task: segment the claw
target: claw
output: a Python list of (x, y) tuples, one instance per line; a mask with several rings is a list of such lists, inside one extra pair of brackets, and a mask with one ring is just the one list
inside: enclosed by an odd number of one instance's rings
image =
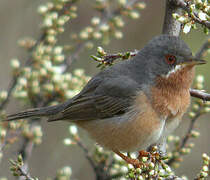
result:
[(139, 154), (137, 159), (139, 159), (139, 160), (143, 158), (144, 157), (150, 157), (151, 154), (149, 154), (151, 153), (146, 151), (142, 150), (138, 152), (140, 153)]

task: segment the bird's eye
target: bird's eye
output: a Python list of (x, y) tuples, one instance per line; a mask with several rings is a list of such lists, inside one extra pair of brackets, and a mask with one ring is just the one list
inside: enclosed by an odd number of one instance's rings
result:
[(165, 56), (166, 60), (167, 63), (171, 65), (175, 63), (176, 61), (176, 57), (172, 55), (169, 54)]

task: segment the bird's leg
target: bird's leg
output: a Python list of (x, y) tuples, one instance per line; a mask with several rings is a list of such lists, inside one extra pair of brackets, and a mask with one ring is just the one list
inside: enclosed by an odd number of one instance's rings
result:
[(141, 167), (142, 163), (137, 159), (133, 159), (130, 157), (126, 156), (120, 152), (116, 150), (113, 151), (118, 155), (129, 164), (131, 164), (136, 168), (137, 168)]
[(137, 158), (137, 159), (142, 160), (143, 157), (147, 157), (150, 158), (150, 154), (151, 156), (150, 152), (144, 151), (146, 150), (142, 150), (138, 152), (140, 153), (139, 154)]

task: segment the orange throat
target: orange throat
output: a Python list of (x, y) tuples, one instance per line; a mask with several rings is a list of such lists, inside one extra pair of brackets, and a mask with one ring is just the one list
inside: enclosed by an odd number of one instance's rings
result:
[(182, 116), (187, 109), (190, 103), (190, 98), (189, 89), (192, 83), (194, 75), (194, 66), (190, 65), (189, 65), (180, 69), (166, 77), (159, 77), (156, 79), (156, 83), (154, 87), (151, 89), (152, 95), (152, 100), (153, 108), (157, 111), (155, 112), (160, 112), (161, 116), (163, 115), (167, 117), (169, 117)]

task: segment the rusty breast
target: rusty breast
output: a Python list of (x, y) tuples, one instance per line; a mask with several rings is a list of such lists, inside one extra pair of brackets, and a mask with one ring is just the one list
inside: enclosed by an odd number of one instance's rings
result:
[(194, 67), (192, 66), (186, 66), (172, 74), (168, 77), (157, 77), (154, 88), (152, 86), (151, 93), (151, 97), (152, 105), (156, 112), (161, 116), (172, 118), (178, 116), (182, 117), (182, 116), (186, 111), (190, 103), (190, 96), (189, 89), (192, 83), (192, 82), (194, 75)]

